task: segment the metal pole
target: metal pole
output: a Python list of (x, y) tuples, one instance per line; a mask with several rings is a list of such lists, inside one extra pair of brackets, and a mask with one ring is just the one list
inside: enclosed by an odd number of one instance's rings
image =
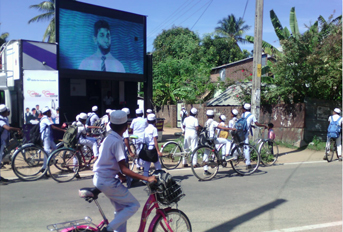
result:
[[(260, 106), (261, 84), (261, 80), (262, 58), (262, 40), (263, 18), (263, 0), (256, 0), (255, 15), (254, 41), (253, 62), (253, 78), (252, 82), (251, 105), (251, 111), (253, 115), (255, 115), (257, 121), (260, 122)], [(254, 142), (258, 137), (258, 133), (254, 133), (253, 138)]]

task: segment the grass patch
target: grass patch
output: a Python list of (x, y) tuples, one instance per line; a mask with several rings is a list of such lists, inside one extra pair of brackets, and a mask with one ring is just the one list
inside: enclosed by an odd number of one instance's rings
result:
[(322, 141), (321, 139), (316, 136), (314, 136), (313, 141), (308, 144), (307, 148), (309, 149), (318, 151), (325, 150), (326, 145), (326, 141)]

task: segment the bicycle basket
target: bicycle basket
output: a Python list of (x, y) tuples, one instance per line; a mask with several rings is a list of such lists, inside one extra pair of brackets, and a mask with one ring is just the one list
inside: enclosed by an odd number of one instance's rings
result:
[(174, 203), (176, 203), (182, 199), (185, 195), (182, 190), (181, 185), (181, 180), (177, 180), (173, 178), (170, 174), (165, 172), (161, 170), (157, 173), (153, 173), (157, 176), (158, 176), (158, 180), (157, 184), (151, 186), (150, 188), (151, 192), (155, 192), (158, 202), (164, 205), (170, 205)]

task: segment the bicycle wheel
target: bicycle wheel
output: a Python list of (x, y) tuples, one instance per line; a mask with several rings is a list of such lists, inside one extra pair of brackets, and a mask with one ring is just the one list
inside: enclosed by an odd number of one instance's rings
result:
[(91, 149), (87, 146), (84, 146), (80, 147), (80, 148), (83, 155), (83, 158), (80, 157), (82, 164), (84, 161), (84, 164), (80, 166), (83, 168), (92, 170), (95, 162), (96, 161), (94, 157), (93, 150)]
[(326, 149), (326, 158), (327, 162), (331, 162), (333, 159), (334, 153), (336, 152), (337, 154), (336, 149), (335, 141), (332, 139), (330, 139), (330, 141), (329, 145)]
[[(249, 175), (253, 173), (258, 169), (260, 162), (260, 155), (257, 150), (255, 146), (248, 144), (241, 143), (241, 144), (235, 146), (233, 150), (232, 149), (232, 154), (238, 158), (230, 161), (230, 162), (233, 169), (239, 174), (244, 176), (245, 175)], [(246, 160), (244, 152), (245, 153), (250, 155), (250, 165), (246, 165)]]
[(172, 230), (172, 231), (185, 232), (190, 232), (192, 231), (191, 224), (186, 214), (183, 212), (177, 209), (173, 209), (165, 213), (165, 218), (161, 215), (156, 222), (153, 227), (152, 232), (156, 232), (163, 231), (161, 232), (170, 231), (167, 225), (167, 223)]
[(163, 145), (161, 152), (164, 155), (160, 157), (160, 159), (161, 165), (165, 168), (169, 170), (177, 168), (181, 161), (182, 157), (182, 149), (177, 142), (167, 142), (167, 143)]
[(81, 161), (80, 157), (76, 151), (75, 153), (75, 150), (68, 148), (61, 148), (59, 149), (54, 151), (50, 156), (48, 162), (49, 166), (48, 167), (48, 173), (55, 181), (60, 182), (67, 182), (71, 180), (78, 174), (80, 167)]
[(270, 166), (273, 165), (277, 161), (279, 153), (278, 147), (276, 143), (272, 140), (266, 140), (262, 142), (259, 148), (259, 152), (261, 157), (261, 161), (262, 165), (266, 166)]
[(43, 148), (37, 146), (33, 144), (32, 145), (28, 145), (21, 147), (13, 154), (12, 161), (12, 169), (16, 176), (22, 180), (31, 181), (36, 180), (40, 178), (45, 174), (44, 165), (44, 155), (47, 160), (47, 156)]
[(219, 169), (217, 154), (214, 148), (207, 146), (200, 146), (195, 149), (192, 154), (191, 159), (191, 168), (194, 175), (200, 180), (201, 180), (205, 181), (210, 180), (214, 177), (215, 177)]

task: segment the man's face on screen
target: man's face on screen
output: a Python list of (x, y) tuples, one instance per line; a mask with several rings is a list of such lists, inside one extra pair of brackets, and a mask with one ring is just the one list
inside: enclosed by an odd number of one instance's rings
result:
[(95, 41), (100, 50), (104, 55), (110, 52), (111, 42), (111, 37), (110, 30), (109, 30), (105, 28), (100, 28), (98, 31), (97, 38), (96, 36)]

